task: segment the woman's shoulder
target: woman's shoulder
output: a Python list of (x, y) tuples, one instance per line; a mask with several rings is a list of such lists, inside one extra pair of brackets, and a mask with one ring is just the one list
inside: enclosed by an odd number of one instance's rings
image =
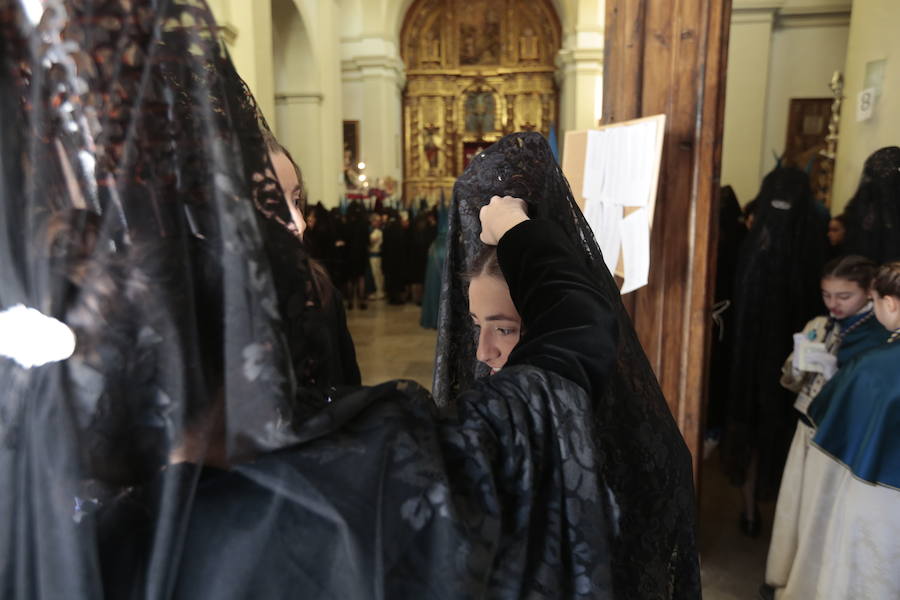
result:
[(573, 382), (555, 373), (530, 365), (517, 365), (504, 368), (496, 374), (479, 380), (467, 391), (460, 396), (460, 402), (468, 405), (490, 420), (499, 419), (501, 423), (542, 420), (548, 415), (556, 415), (582, 413), (589, 409), (589, 399), (585, 390)]
[(860, 387), (867, 389), (883, 388), (887, 387), (900, 389), (900, 369), (896, 369), (900, 361), (900, 344), (884, 343), (863, 351), (853, 357), (846, 365), (841, 367), (835, 377), (831, 379), (819, 395), (824, 398), (851, 392)]
[(515, 396), (521, 395), (530, 396), (535, 392), (540, 393), (560, 391), (560, 392), (585, 394), (580, 386), (556, 373), (533, 365), (522, 364), (505, 367), (494, 375), (477, 380), (473, 389), (496, 393), (505, 393)]
[(884, 343), (872, 348), (868, 349), (854, 358), (853, 363), (859, 369), (873, 369), (874, 373), (888, 378), (900, 381), (900, 371), (896, 367), (900, 362), (900, 344), (896, 343)]

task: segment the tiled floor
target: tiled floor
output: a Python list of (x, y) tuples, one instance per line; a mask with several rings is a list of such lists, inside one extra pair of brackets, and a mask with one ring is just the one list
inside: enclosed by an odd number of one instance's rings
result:
[(412, 304), (397, 306), (388, 305), (384, 300), (368, 302), (368, 310), (355, 309), (347, 311), (348, 326), (353, 338), (364, 385), (370, 385), (393, 379), (411, 379), (430, 389), (435, 355), (436, 331), (422, 328), (419, 324), (420, 308)]
[[(699, 539), (705, 600), (756, 600), (758, 587), (763, 580), (773, 509), (772, 505), (761, 505), (765, 534), (754, 540), (741, 536), (737, 527), (740, 495), (737, 489), (730, 486), (721, 474), (715, 455), (704, 464), (700, 511), (701, 526)], [(389, 306), (383, 301), (370, 302), (368, 310), (348, 310), (348, 325), (354, 339), (364, 384), (373, 384), (396, 378), (412, 379), (430, 389), (436, 332), (419, 327), (419, 308), (413, 305)]]

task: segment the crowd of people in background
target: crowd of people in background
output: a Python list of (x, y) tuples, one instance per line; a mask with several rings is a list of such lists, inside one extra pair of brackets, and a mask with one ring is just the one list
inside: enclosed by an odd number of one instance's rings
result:
[(900, 597), (900, 577), (888, 574), (900, 553), (900, 445), (895, 441), (900, 423), (900, 393), (898, 328), (900, 321), (893, 312), (900, 304), (900, 147), (886, 147), (867, 158), (858, 189), (841, 214), (832, 215), (813, 195), (806, 171), (779, 165), (764, 178), (758, 195), (742, 209), (731, 187), (722, 188), (714, 335), (707, 417), (707, 451), (718, 448), (726, 474), (743, 492), (738, 524), (745, 536), (758, 537), (764, 528), (757, 503), (778, 500), (762, 598), (846, 598), (866, 589), (865, 597)]
[(447, 226), (445, 201), (431, 206), (423, 199), (409, 209), (388, 208), (378, 199), (365, 203), (355, 199), (328, 210), (320, 203), (306, 211), (306, 228), (304, 242), (310, 253), (327, 271), (334, 285), (342, 294), (348, 310), (366, 310), (370, 300), (386, 300), (389, 305), (413, 304), (423, 307), (421, 321), (424, 327), (435, 328), (440, 290), (440, 276), (446, 252), (444, 242)]

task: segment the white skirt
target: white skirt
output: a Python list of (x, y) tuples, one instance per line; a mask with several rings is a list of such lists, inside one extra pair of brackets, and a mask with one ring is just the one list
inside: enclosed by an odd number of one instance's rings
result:
[(799, 422), (787, 461), (778, 499), (771, 543), (767, 561), (766, 582), (775, 588), (777, 600), (795, 600), (900, 599), (900, 490), (873, 484), (857, 479), (847, 467), (810, 442), (815, 430)]

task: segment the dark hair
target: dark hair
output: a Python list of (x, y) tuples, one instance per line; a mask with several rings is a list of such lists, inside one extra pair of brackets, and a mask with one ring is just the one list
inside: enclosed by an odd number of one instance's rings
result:
[(470, 267), (464, 275), (464, 279), (467, 283), (476, 277), (483, 275), (491, 276), (505, 281), (505, 278), (499, 265), (496, 246), (485, 246), (478, 254)]
[(894, 261), (883, 264), (877, 271), (872, 282), (872, 288), (881, 296), (892, 296), (900, 299), (900, 261)]
[(823, 279), (830, 278), (842, 279), (857, 283), (864, 291), (869, 289), (877, 269), (877, 264), (873, 261), (865, 257), (857, 255), (848, 255), (831, 260), (825, 265), (822, 276)]
[[(270, 130), (264, 128), (261, 133), (263, 141), (270, 154), (283, 154), (291, 163), (294, 169), (296, 176), (301, 187), (301, 198), (299, 207), (302, 211), (306, 209), (306, 192), (301, 170), (289, 151), (281, 144)], [(283, 190), (283, 192), (289, 192), (289, 190)]]

